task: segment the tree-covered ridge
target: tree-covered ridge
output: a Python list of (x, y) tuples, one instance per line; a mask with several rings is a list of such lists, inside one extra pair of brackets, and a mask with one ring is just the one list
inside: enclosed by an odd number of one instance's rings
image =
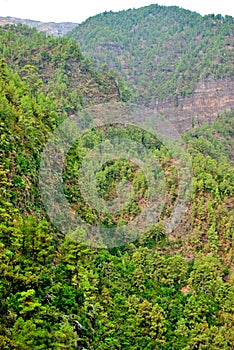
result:
[[(94, 250), (64, 237), (52, 227), (42, 208), (38, 190), (38, 170), (40, 163), (40, 153), (49, 135), (61, 121), (61, 117), (57, 112), (57, 100), (50, 97), (40, 90), (40, 85), (35, 86), (35, 93), (30, 85), (2, 60), (0, 68), (0, 129), (0, 258), (0, 349), (28, 350), (53, 349), (107, 350), (112, 349), (140, 350), (144, 349), (191, 350), (199, 349), (216, 350), (228, 350), (234, 347), (233, 297), (234, 293), (233, 256), (233, 214), (232, 209), (233, 187), (233, 113), (225, 113), (210, 126), (206, 125), (182, 136), (192, 157), (194, 190), (186, 222), (178, 228), (172, 237), (166, 235), (163, 220), (140, 240), (119, 248)], [(89, 131), (71, 150), (67, 158), (67, 168), (64, 172), (64, 185), (67, 191), (76, 195), (79, 204), (79, 195), (75, 178), (79, 159), (101, 139), (105, 138), (105, 130)], [(129, 163), (117, 161), (108, 164), (97, 174), (100, 194), (107, 199), (114, 195), (116, 177), (127, 175), (133, 182), (138, 170)], [(176, 194), (176, 173), (169, 151), (149, 135), (141, 135), (157, 156), (164, 168), (167, 178), (167, 187), (171, 204)], [(120, 129), (107, 132), (132, 133), (134, 138), (139, 138), (139, 131)], [(140, 197), (146, 189), (143, 177), (136, 188)], [(81, 206), (84, 217), (93, 213)], [(165, 208), (165, 215), (170, 215), (170, 208)]]
[(21, 79), (17, 73), (9, 68), (5, 60), (1, 58), (0, 63), (0, 127), (1, 133), (0, 146), (1, 152), (0, 154), (1, 164), (8, 173), (8, 179), (12, 182), (11, 194), (11, 198), (15, 206), (24, 208), (26, 212), (30, 212), (29, 207), (34, 207), (38, 205), (39, 197), (35, 190), (38, 180), (37, 172), (40, 164), (40, 153), (44, 146), (49, 134), (61, 121), (61, 115), (58, 114), (56, 102), (51, 99), (42, 92), (40, 88), (35, 87), (36, 91), (32, 94), (31, 85)]
[(156, 101), (178, 96), (187, 96), (192, 93), (196, 82), (200, 80), (222, 79), (233, 76), (233, 19), (230, 15), (224, 18), (220, 15), (202, 16), (196, 13), (176, 7), (165, 7), (157, 5), (153, 5), (142, 8), (124, 11), (116, 13), (108, 12), (90, 18), (67, 34), (78, 41), (82, 51), (88, 56), (95, 60), (98, 67), (104, 64), (116, 71), (122, 76), (132, 90), (135, 101), (154, 106)]
[(58, 113), (66, 115), (66, 113), (72, 113), (88, 105), (119, 99), (119, 89), (114, 80), (108, 73), (99, 73), (93, 70), (91, 62), (82, 55), (79, 47), (76, 42), (65, 37), (61, 38), (55, 38), (52, 36), (48, 36), (24, 25), (20, 24), (16, 26), (6, 26), (0, 28), (0, 57), (4, 57), (10, 66), (15, 69), (24, 81), (30, 86), (32, 95), (36, 95), (40, 92), (44, 92), (47, 96), (53, 99), (56, 103)]

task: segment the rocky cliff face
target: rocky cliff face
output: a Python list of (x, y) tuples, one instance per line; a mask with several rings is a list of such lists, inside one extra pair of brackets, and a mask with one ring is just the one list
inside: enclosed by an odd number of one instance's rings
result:
[(156, 110), (164, 114), (167, 119), (177, 128), (179, 132), (183, 132), (192, 128), (197, 125), (203, 124), (206, 122), (211, 123), (212, 121), (217, 115), (225, 110), (230, 110), (234, 109), (234, 82), (231, 78), (215, 81), (207, 81), (199, 82), (196, 86), (194, 93), (191, 97), (171, 99), (170, 100), (156, 101)]
[[(224, 79), (207, 81), (201, 81), (197, 84), (191, 97), (184, 98), (180, 97), (156, 101), (150, 104), (150, 108), (156, 108), (157, 111), (164, 114), (167, 119), (181, 132), (187, 131), (197, 125), (200, 125), (206, 122), (210, 123), (218, 114), (225, 110), (229, 110), (234, 108), (234, 83), (232, 78), (228, 78)], [(65, 35), (69, 31), (76, 27), (78, 23), (55, 23), (51, 22), (47, 23), (10, 17), (0, 17), (0, 25), (13, 24), (23, 24), (37, 28), (37, 30), (51, 34), (57, 37)], [(111, 48), (117, 57), (123, 49), (123, 46), (113, 45)], [(117, 91), (117, 86), (115, 86), (115, 90), (111, 92), (111, 99), (118, 100), (119, 98), (119, 91)], [(80, 89), (84, 94), (84, 101), (88, 100), (90, 97), (90, 93), (85, 92), (81, 83)], [(74, 74), (72, 75), (71, 83), (73, 86), (73, 77), (76, 77), (75, 69), (72, 69)], [(105, 101), (105, 92), (103, 95), (103, 101)], [(93, 87), (90, 91), (93, 91)]]
[(30, 20), (26, 19), (22, 19), (11, 17), (0, 17), (0, 25), (15, 24), (19, 24), (19, 23), (30, 26), (30, 27), (34, 27), (38, 30), (47, 34), (51, 34), (56, 37), (62, 36), (66, 34), (78, 25), (77, 23), (65, 22), (61, 23), (49, 22), (43, 22)]

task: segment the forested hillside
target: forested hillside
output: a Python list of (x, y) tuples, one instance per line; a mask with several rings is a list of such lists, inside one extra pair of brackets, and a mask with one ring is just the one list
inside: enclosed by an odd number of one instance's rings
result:
[(175, 7), (167, 7), (156, 5), (152, 5), (138, 9), (132, 9), (116, 13), (108, 12), (90, 18), (67, 34), (78, 41), (82, 51), (87, 56), (95, 60), (98, 67), (106, 65), (120, 74), (133, 92), (133, 100), (154, 107), (157, 100), (174, 98), (175, 102), (181, 97), (189, 96), (193, 93), (196, 82), (206, 80), (218, 80), (233, 76), (233, 38), (234, 30), (233, 19), (230, 15), (224, 18), (220, 15), (211, 15), (203, 17), (197, 13)]
[[(61, 232), (51, 222), (42, 203), (39, 188), (39, 173), (42, 152), (51, 134), (64, 119), (86, 107), (108, 103), (117, 105), (128, 98), (128, 91), (121, 80), (117, 83), (107, 69), (102, 73), (94, 71), (91, 61), (83, 56), (77, 43), (67, 38), (56, 39), (51, 36), (47, 37), (33, 29), (20, 25), (16, 27), (4, 27), (0, 29), (0, 268), (0, 350), (58, 350), (62, 349), (97, 350), (123, 349), (130, 350), (193, 350), (197, 349), (218, 350), (229, 350), (234, 348), (233, 201), (233, 111), (226, 111), (219, 115), (211, 125), (206, 124), (182, 135), (184, 146), (192, 165), (192, 192), (185, 216), (168, 234), (164, 222), (170, 217), (178, 196), (179, 178), (177, 161), (162, 140), (142, 129), (127, 125), (94, 127), (95, 115), (87, 114), (87, 118), (81, 121), (91, 127), (74, 144), (68, 152), (63, 173), (63, 191), (74, 211), (87, 223), (102, 227), (120, 227), (134, 219), (144, 208), (149, 187), (143, 173), (134, 161), (114, 158), (102, 165), (96, 173), (97, 191), (104, 200), (111, 201), (116, 197), (120, 179), (132, 183), (134, 197), (124, 209), (114, 214), (97, 212), (85, 202), (80, 188), (79, 169), (88, 153), (105, 140), (116, 139), (141, 140), (143, 146), (149, 148), (160, 165), (165, 177), (165, 199), (158, 222), (136, 241), (111, 248), (96, 249)], [(223, 20), (214, 19), (216, 28), (223, 26)], [(228, 57), (227, 67), (228, 75), (230, 62)], [(217, 75), (222, 70), (218, 64)], [(106, 19), (113, 15), (103, 14)], [(228, 18), (225, 25), (230, 25)]]
[(43, 33), (39, 33), (36, 29), (19, 24), (18, 26), (8, 26), (0, 28), (0, 55), (5, 58), (8, 64), (17, 71), (23, 80), (30, 86), (32, 94), (37, 95), (41, 92), (44, 92), (56, 102), (57, 110), (61, 113), (72, 113), (84, 107), (88, 104), (93, 104), (119, 99), (119, 90), (113, 78), (105, 72), (101, 74), (93, 70), (90, 60), (84, 58), (77, 43), (65, 37), (61, 38), (55, 38), (52, 36), (47, 36)]

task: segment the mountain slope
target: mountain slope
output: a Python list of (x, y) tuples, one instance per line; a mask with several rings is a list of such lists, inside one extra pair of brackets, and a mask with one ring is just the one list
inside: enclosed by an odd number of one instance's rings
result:
[[(40, 160), (39, 154), (49, 135), (65, 118), (90, 105), (113, 101), (120, 101), (119, 89), (113, 77), (105, 73), (99, 73), (93, 70), (91, 62), (82, 55), (77, 43), (67, 38), (60, 38), (48, 37), (34, 29), (21, 25), (16, 26), (9, 26), (0, 28), (0, 76), (2, 83), (2, 87), (0, 99), (1, 131), (4, 139), (2, 145), (8, 144), (9, 148), (3, 152), (2, 161), (9, 171), (9, 178), (15, 183), (14, 190), (15, 205), (27, 213), (38, 207), (39, 196), (37, 187), (38, 177), (37, 172)], [(16, 170), (21, 167), (23, 163), (24, 172)], [(12, 145), (10, 139), (14, 140)]]
[[(108, 76), (93, 72), (89, 62), (81, 55), (77, 45), (66, 39), (48, 39), (28, 28), (19, 26), (15, 28), (5, 28), (1, 32), (0, 89), (0, 317), (0, 349), (9, 350), (53, 349), (104, 350), (115, 349), (132, 350), (141, 349), (156, 350), (187, 350), (191, 349), (228, 350), (234, 348), (233, 315), (234, 274), (233, 269), (233, 129), (234, 112), (224, 113), (211, 125), (204, 125), (182, 136), (193, 165), (193, 192), (185, 219), (170, 235), (166, 235), (163, 218), (170, 216), (177, 195), (178, 175), (175, 162), (167, 148), (151, 135), (133, 128), (92, 128), (79, 139), (69, 151), (63, 175), (65, 193), (72, 207), (88, 222), (97, 221), (96, 213), (81, 197), (78, 168), (88, 152), (104, 141), (117, 136), (139, 141), (151, 150), (165, 173), (166, 203), (158, 224), (136, 241), (127, 245), (110, 249), (92, 249), (59, 232), (49, 221), (40, 199), (38, 181), (41, 153), (50, 134), (63, 119), (82, 107), (81, 103), (74, 108), (77, 92), (74, 77), (70, 77), (70, 65), (75, 68), (83, 96), (88, 96), (83, 105), (90, 105), (115, 100), (116, 83)], [(96, 174), (99, 194), (106, 200), (114, 200), (119, 179), (131, 181), (136, 191), (134, 199), (120, 214), (120, 220), (108, 214), (101, 223), (107, 227), (130, 220), (142, 207), (147, 186), (145, 179), (133, 163), (114, 159), (105, 163)], [(69, 104), (73, 92), (73, 104)]]
[(119, 99), (119, 89), (113, 77), (107, 73), (99, 73), (93, 70), (91, 62), (83, 56), (77, 43), (66, 38), (54, 38), (52, 35), (47, 37), (44, 33), (40, 33), (35, 29), (20, 24), (16, 26), (0, 27), (0, 57), (4, 57), (9, 65), (17, 71), (24, 81), (26, 81), (31, 88), (32, 94), (39, 91), (43, 91), (57, 103), (57, 110), (60, 114), (65, 113), (72, 113), (89, 104), (94, 104)]
[[(37, 186), (38, 168), (40, 161), (40, 154), (49, 133), (53, 130), (55, 113), (53, 103), (42, 95), (37, 102), (26, 83), (2, 61), (0, 72), (0, 151), (0, 255), (1, 259), (0, 276), (0, 349), (86, 349), (95, 350), (120, 348), (128, 350), (141, 349), (184, 350), (202, 347), (211, 350), (219, 349), (226, 350), (232, 349), (234, 344), (233, 329), (233, 278), (232, 219), (231, 204), (233, 193), (233, 169), (230, 165), (232, 144), (233, 114), (220, 116), (214, 125), (195, 129), (184, 137), (193, 161), (194, 173), (193, 177), (194, 185), (193, 201), (190, 205), (186, 223), (176, 232), (174, 237), (166, 237), (162, 222), (140, 240), (122, 247), (94, 250), (62, 235), (52, 228), (41, 207)], [(65, 176), (76, 179), (76, 163), (87, 148), (87, 141), (98, 142), (98, 136), (89, 132), (88, 136), (68, 158), (68, 171)], [(174, 166), (170, 162), (167, 150), (158, 148), (157, 154), (166, 168), (171, 197), (175, 196)], [(107, 164), (106, 173), (116, 171), (128, 173), (130, 169), (125, 163), (123, 169), (119, 168), (120, 164)], [(78, 203), (77, 182), (70, 181), (70, 192), (74, 193)], [(107, 177), (101, 184), (105, 187), (113, 178)], [(83, 215), (88, 210), (83, 207)]]
[(211, 15), (203, 17), (196, 13), (176, 7), (165, 7), (157, 5), (152, 5), (143, 8), (123, 11), (117, 13), (107, 12), (90, 18), (71, 31), (68, 36), (74, 38), (79, 42), (82, 52), (96, 61), (97, 66), (105, 65), (118, 72), (133, 91), (133, 97), (134, 101), (155, 107), (157, 100), (173, 99), (175, 104), (178, 105), (178, 99), (193, 95), (196, 83), (205, 81), (214, 82), (232, 77), (234, 72), (233, 61), (233, 41), (234, 25), (233, 18), (229, 16), (224, 17)]
[[(172, 237), (166, 237), (162, 222), (138, 241), (110, 250), (94, 250), (63, 236), (52, 228), (48, 220), (44, 218), (37, 187), (39, 156), (48, 135), (54, 127), (54, 104), (42, 95), (37, 102), (26, 83), (2, 61), (0, 73), (0, 126), (1, 130), (0, 149), (0, 255), (1, 259), (0, 276), (0, 349), (62, 349), (137, 349), (192, 349), (194, 344), (199, 348), (228, 350), (233, 348), (233, 274), (232, 223), (233, 169), (230, 165), (232, 148), (233, 114), (220, 116), (214, 125), (195, 129), (184, 137), (193, 161), (194, 174), (193, 178), (194, 186), (193, 201), (190, 205), (186, 222), (181, 225)], [(76, 178), (76, 163), (87, 148), (87, 141), (98, 141), (98, 137), (89, 133), (84, 144), (80, 143), (78, 149), (69, 155), (67, 178)], [(166, 169), (171, 200), (175, 194), (174, 166), (170, 162), (167, 150), (158, 148), (157, 153)], [(129, 173), (130, 167), (119, 168), (120, 164), (107, 164), (106, 172), (120, 171)], [(70, 191), (77, 196), (77, 182), (70, 181)], [(112, 177), (107, 177), (102, 187), (109, 183)], [(83, 214), (87, 213), (87, 208), (82, 207)]]
[(36, 21), (28, 19), (23, 19), (7, 16), (9, 17), (0, 17), (0, 24), (1, 26), (22, 24), (26, 25), (30, 27), (34, 27), (38, 30), (47, 34), (50, 34), (56, 37), (65, 35), (68, 31), (70, 31), (78, 25), (77, 23), (65, 22), (58, 23), (50, 22), (44, 22)]

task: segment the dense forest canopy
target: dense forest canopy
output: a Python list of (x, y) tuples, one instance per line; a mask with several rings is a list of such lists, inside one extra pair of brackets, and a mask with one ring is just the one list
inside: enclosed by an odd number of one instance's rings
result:
[(147, 105), (154, 106), (156, 101), (178, 96), (190, 96), (193, 92), (196, 82), (200, 80), (222, 79), (233, 76), (233, 44), (234, 24), (232, 16), (210, 15), (202, 16), (197, 13), (173, 6), (167, 7), (156, 5), (152, 5), (138, 9), (116, 12), (107, 12), (90, 18), (72, 30), (67, 36), (77, 39), (82, 51), (96, 62), (96, 67), (106, 66), (110, 67), (124, 78), (133, 94), (133, 100)]
[(35, 28), (31, 28), (20, 24), (15, 26), (0, 27), (0, 55), (5, 58), (8, 64), (17, 71), (23, 80), (31, 87), (32, 93), (45, 92), (57, 105), (57, 109), (60, 114), (65, 113), (65, 115), (73, 113), (87, 105), (113, 100), (118, 100), (119, 90), (113, 78), (106, 73), (99, 73), (93, 70), (90, 60), (84, 57), (81, 52), (79, 46), (76, 42), (65, 37), (61, 38), (55, 38), (52, 36), (47, 36), (43, 33), (39, 33)]
[[(180, 135), (192, 165), (192, 192), (185, 216), (169, 234), (164, 223), (171, 214), (178, 194), (179, 178), (176, 159), (163, 142), (154, 135), (132, 126), (93, 127), (91, 115), (81, 121), (90, 125), (89, 130), (76, 141), (67, 154), (63, 177), (64, 194), (74, 210), (86, 222), (104, 227), (120, 227), (135, 218), (145, 205), (148, 191), (148, 185), (144, 174), (134, 162), (124, 159), (114, 159), (104, 164), (96, 173), (97, 193), (108, 202), (116, 198), (119, 180), (131, 181), (135, 196), (124, 209), (115, 215), (98, 213), (83, 200), (79, 182), (79, 169), (87, 154), (105, 140), (122, 138), (142, 142), (158, 161), (164, 174), (165, 200), (158, 222), (136, 241), (111, 248), (95, 249), (60, 232), (51, 222), (42, 203), (39, 188), (39, 173), (42, 152), (50, 136), (61, 122), (84, 107), (109, 103), (117, 104), (130, 98), (124, 79), (119, 79), (107, 70), (101, 72), (94, 70), (91, 60), (83, 56), (77, 43), (67, 38), (52, 38), (27, 27), (20, 25), (0, 28), (0, 283), (0, 349), (9, 350), (69, 349), (184, 350), (206, 349), (211, 350), (228, 350), (234, 348), (233, 196), (233, 129), (234, 111), (223, 111), (211, 125), (206, 124)], [(151, 17), (155, 25), (154, 16), (163, 12), (168, 19), (164, 26), (158, 20), (158, 34), (161, 38), (160, 52), (166, 39), (173, 38), (184, 51), (182, 61), (186, 68), (177, 70), (181, 81), (179, 92), (192, 93), (192, 85), (203, 73), (218, 79), (233, 75), (230, 67), (232, 18), (206, 17), (176, 8), (165, 8), (154, 6), (134, 11), (135, 23), (129, 10), (121, 14), (106, 13), (88, 20), (84, 26), (102, 21), (102, 27), (90, 36), (90, 48), (97, 34), (106, 41), (116, 29), (116, 40), (126, 40), (126, 29), (135, 26), (135, 33), (139, 32), (139, 41), (129, 34), (130, 45), (127, 41), (122, 44), (128, 49), (133, 43), (139, 60), (144, 66), (143, 56), (139, 56), (143, 40), (151, 40), (154, 49), (152, 34), (141, 38), (140, 17), (146, 26), (144, 32)], [(161, 96), (156, 90), (147, 90), (147, 77), (140, 85), (149, 100), (154, 92), (158, 99), (174, 92), (173, 75), (178, 63), (172, 53), (166, 55), (165, 67), (174, 67), (167, 77)], [(124, 78), (131, 75), (128, 71), (119, 69)], [(185, 76), (189, 77), (190, 87), (182, 82)], [(194, 33), (198, 32), (199, 41), (195, 44)], [(123, 26), (121, 39), (117, 26)], [(163, 75), (159, 69), (157, 85)], [(109, 33), (105, 32), (106, 24), (110, 25)], [(135, 75), (128, 81), (131, 87)], [(198, 52), (205, 60), (197, 59)], [(188, 57), (194, 58), (190, 65)], [(113, 28), (113, 17), (117, 24)]]

